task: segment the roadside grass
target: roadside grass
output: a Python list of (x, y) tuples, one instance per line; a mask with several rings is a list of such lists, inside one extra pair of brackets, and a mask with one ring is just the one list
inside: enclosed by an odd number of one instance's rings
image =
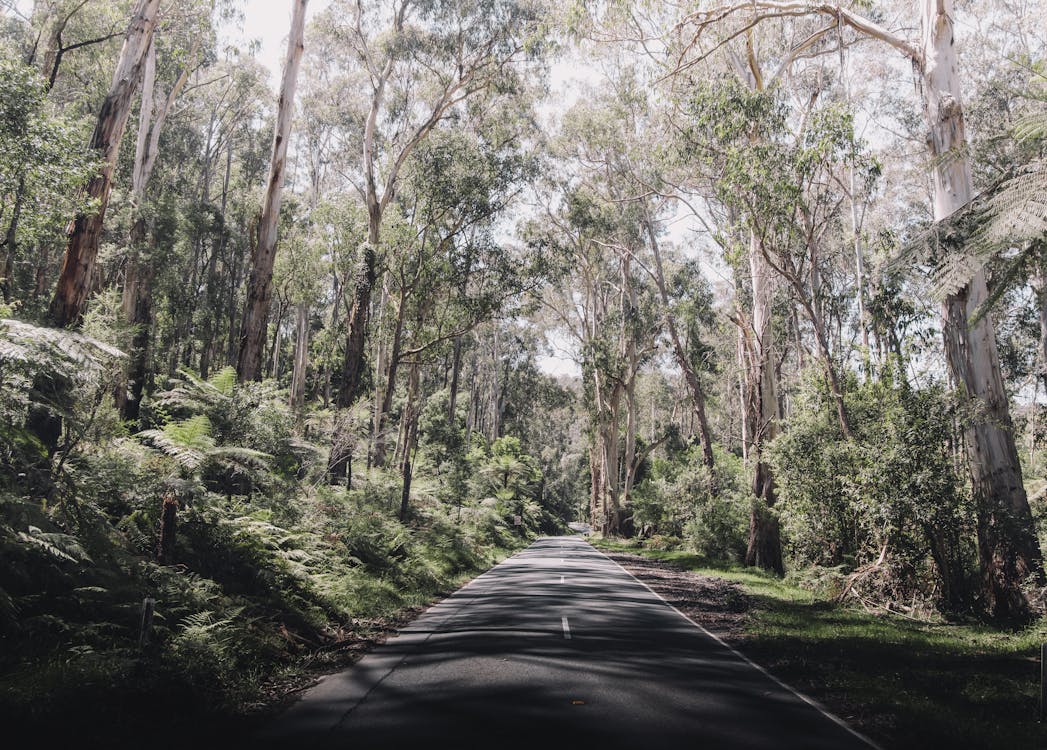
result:
[(1047, 642), (1047, 620), (1042, 619), (1020, 631), (1007, 631), (979, 623), (958, 624), (918, 621), (887, 612), (874, 612), (838, 604), (804, 588), (751, 568), (715, 565), (691, 552), (644, 549), (636, 544), (591, 539), (598, 549), (644, 555), (701, 575), (724, 579), (740, 585), (748, 601), (743, 633), (725, 634), (725, 640), (787, 683), (814, 698), (884, 747), (895, 750), (923, 748), (982, 748), (987, 749), (1047, 748), (1047, 724), (1038, 721), (1040, 643)]

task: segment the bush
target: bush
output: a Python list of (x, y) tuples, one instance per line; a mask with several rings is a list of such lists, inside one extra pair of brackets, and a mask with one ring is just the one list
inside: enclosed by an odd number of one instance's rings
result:
[[(884, 598), (937, 597), (942, 606), (952, 610), (967, 607), (971, 572), (975, 566), (973, 509), (961, 478), (956, 474), (952, 443), (954, 406), (942, 388), (930, 387), (917, 391), (886, 378), (861, 384), (851, 383), (845, 400), (854, 440), (844, 441), (828, 391), (819, 375), (808, 377), (783, 432), (771, 445), (768, 453), (777, 481), (784, 544), (795, 565), (841, 566), (851, 571), (861, 566), (876, 566), (878, 573), (867, 582)], [(883, 553), (885, 562), (875, 565)]]
[(742, 462), (734, 455), (715, 449), (713, 476), (704, 464), (700, 446), (693, 445), (679, 451), (669, 451), (667, 457), (654, 459), (649, 476), (637, 486), (632, 497), (633, 518), (639, 534), (645, 537), (677, 538), (701, 556), (712, 561), (735, 563), (744, 558), (748, 529), (748, 491), (745, 485)]

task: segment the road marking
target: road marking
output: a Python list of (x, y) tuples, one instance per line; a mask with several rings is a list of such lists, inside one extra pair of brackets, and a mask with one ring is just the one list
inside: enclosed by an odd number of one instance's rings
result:
[(562, 620), (562, 626), (564, 639), (571, 639), (571, 635), (567, 617), (563, 615)]
[(560, 576), (560, 581), (559, 581), (562, 585), (565, 581), (565, 579), (563, 575)]

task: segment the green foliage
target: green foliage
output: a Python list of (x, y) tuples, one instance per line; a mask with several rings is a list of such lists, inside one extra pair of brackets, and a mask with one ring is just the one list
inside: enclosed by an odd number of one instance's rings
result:
[[(0, 320), (0, 438), (0, 464), (5, 470), (0, 475), (0, 488), (31, 488), (37, 492), (51, 491), (56, 466), (52, 466), (52, 457), (61, 446), (65, 458), (97, 421), (100, 398), (111, 383), (116, 366), (123, 360), (123, 353), (101, 341), (78, 333), (36, 326), (16, 320)], [(66, 460), (60, 458), (57, 467), (65, 467)], [(65, 443), (60, 446), (64, 423)]]
[(4, 251), (11, 254), (14, 279), (0, 279), (6, 297), (21, 300), (33, 283), (28, 251), (38, 241), (50, 241), (60, 236), (68, 222), (75, 213), (89, 208), (79, 190), (98, 168), (97, 158), (84, 147), (88, 140), (83, 123), (67, 115), (54, 114), (46, 99), (45, 83), (32, 67), (26, 65), (16, 56), (2, 55), (0, 59), (0, 238), (6, 245), (7, 233), (13, 231), (10, 244)]
[(742, 463), (738, 458), (717, 448), (715, 452), (715, 467), (712, 477), (703, 462), (701, 448), (696, 444), (667, 451), (667, 456), (654, 459), (649, 477), (637, 485), (632, 498), (633, 519), (640, 537), (674, 538), (707, 560), (738, 564), (744, 557), (749, 524), (749, 492)]
[(887, 565), (881, 594), (888, 599), (911, 599), (913, 595), (947, 597), (946, 608), (964, 607), (964, 585), (973, 568), (973, 509), (956, 468), (951, 440), (956, 413), (942, 388), (912, 389), (887, 377), (849, 386), (846, 405), (854, 426), (854, 440), (842, 439), (826, 386), (820, 376), (811, 374), (795, 402), (793, 415), (768, 451), (780, 492), (779, 506), (786, 546), (797, 565), (845, 566), (848, 571), (875, 562), (885, 548)]

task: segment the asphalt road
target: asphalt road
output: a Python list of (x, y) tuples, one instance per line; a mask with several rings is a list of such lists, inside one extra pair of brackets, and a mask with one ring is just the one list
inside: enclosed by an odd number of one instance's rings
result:
[(385, 748), (532, 748), (539, 750), (592, 746), (598, 748), (801, 748), (805, 750), (876, 747), (721, 643), (579, 537), (544, 538), (484, 574), (418, 618), (413, 624), (345, 671), (325, 678), (268, 727), (258, 741), (266, 746), (370, 749)]

